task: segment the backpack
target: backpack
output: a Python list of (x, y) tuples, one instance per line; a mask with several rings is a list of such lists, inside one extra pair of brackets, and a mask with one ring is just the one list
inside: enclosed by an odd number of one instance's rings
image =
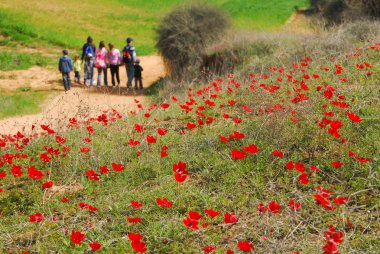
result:
[(94, 53), (93, 48), (91, 44), (87, 44), (85, 50), (85, 56), (88, 56), (90, 53), (94, 58)]
[(123, 61), (124, 63), (128, 63), (132, 62), (133, 52), (133, 47), (129, 46), (125, 46), (123, 49), (122, 53), (123, 57)]
[(104, 68), (106, 67), (105, 58), (103, 54), (102, 55), (102, 50), (98, 50), (97, 53), (95, 63), (95, 67), (98, 68)]

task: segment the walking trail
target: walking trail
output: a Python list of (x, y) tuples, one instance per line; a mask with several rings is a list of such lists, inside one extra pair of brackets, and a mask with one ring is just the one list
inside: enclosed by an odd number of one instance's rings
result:
[[(68, 124), (69, 118), (74, 117), (81, 119), (98, 116), (104, 111), (114, 109), (118, 111), (124, 116), (129, 112), (137, 108), (136, 100), (144, 104), (144, 90), (126, 89), (126, 80), (127, 80), (125, 68), (122, 66), (120, 69), (121, 89), (103, 86), (99, 89), (96, 87), (87, 88), (86, 86), (74, 84), (71, 90), (65, 93), (61, 81), (61, 77), (60, 72), (39, 67), (33, 67), (27, 70), (17, 71), (0, 72), (0, 88), (15, 90), (16, 89), (27, 84), (34, 89), (45, 89), (58, 90), (58, 92), (53, 92), (51, 96), (45, 101), (41, 107), (41, 112), (34, 115), (16, 116), (0, 120), (0, 133), (5, 135), (14, 134), (18, 131), (25, 133), (30, 133), (33, 124), (38, 128), (41, 124), (45, 124), (56, 130), (64, 129)], [(141, 65), (144, 69), (143, 74), (143, 80), (144, 88), (148, 87), (157, 80), (164, 75), (164, 67), (160, 56), (147, 56), (145, 57), (140, 57)], [(111, 78), (108, 72), (108, 79), (110, 84)], [(97, 71), (95, 70), (95, 80), (97, 77)]]

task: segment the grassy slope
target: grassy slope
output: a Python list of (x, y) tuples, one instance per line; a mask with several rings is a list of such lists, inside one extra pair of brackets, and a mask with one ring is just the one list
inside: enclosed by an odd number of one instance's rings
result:
[(0, 106), (1, 104), (0, 113), (0, 119), (12, 116), (18, 115), (35, 114), (40, 111), (40, 107), (42, 103), (51, 93), (47, 91), (18, 91), (14, 92), (0, 91)]
[[(217, 245), (217, 253), (225, 253), (226, 249), (235, 249), (238, 241), (247, 240), (254, 243), (256, 253), (321, 253), (325, 242), (323, 235), (330, 224), (345, 234), (339, 247), (340, 253), (376, 253), (376, 231), (380, 226), (376, 216), (379, 206), (378, 193), (379, 153), (379, 91), (376, 87), (379, 77), (379, 53), (366, 47), (360, 56), (347, 58), (342, 54), (331, 59), (315, 54), (302, 73), (300, 67), (285, 66), (285, 72), (264, 70), (268, 76), (235, 76), (235, 82), (228, 78), (218, 80), (206, 87), (184, 86), (191, 89), (179, 94), (180, 103), (167, 100), (171, 106), (164, 111), (161, 107), (140, 110), (118, 120), (114, 114), (109, 114), (107, 126), (92, 119), (67, 133), (57, 133), (68, 140), (64, 145), (72, 149), (66, 157), (54, 155), (52, 162), (44, 163), (38, 158), (45, 152), (44, 146), (58, 148), (63, 153), (62, 145), (55, 144), (55, 134), (36, 139), (22, 151), (33, 159), (13, 159), (14, 164), (23, 165), (24, 176), (15, 179), (10, 172), (11, 165), (7, 163), (0, 169), (8, 174), (0, 183), (4, 191), (0, 196), (1, 221), (0, 241), (3, 251), (30, 250), (44, 253), (48, 250), (79, 253), (89, 249), (88, 243), (94, 241), (102, 243), (104, 253), (132, 253), (127, 236), (129, 232), (141, 233), (151, 253), (200, 253), (207, 244)], [(222, 214), (212, 220), (206, 216), (200, 224), (208, 222), (211, 226), (197, 230), (188, 230), (181, 221), (192, 209), (204, 215), (205, 208), (218, 210), (222, 213), (235, 212), (239, 220), (236, 224), (224, 224)], [(350, 201), (347, 205), (335, 205), (336, 210), (327, 210), (315, 202), (314, 194), (318, 185), (330, 190), (337, 196), (349, 197)], [(353, 123), (346, 116), (346, 110), (332, 105), (316, 87), (327, 83), (337, 90), (331, 100), (338, 101), (337, 95), (346, 95), (341, 101), (351, 104), (349, 110), (362, 117), (362, 123)], [(343, 126), (339, 131), (346, 144), (328, 134), (328, 127), (320, 128), (317, 124), (324, 116), (324, 110), (334, 112), (335, 116), (326, 118), (342, 121)], [(184, 183), (176, 184), (171, 166), (179, 161), (185, 161), (190, 174)], [(82, 186), (82, 190), (74, 189), (54, 195), (41, 189), (41, 183), (50, 180), (56, 185)], [(304, 186), (298, 179), (300, 171), (284, 169), (288, 161), (303, 162), (311, 182)], [(261, 151), (254, 155), (247, 154), (244, 160), (231, 159), (231, 151), (254, 143)], [(273, 199), (282, 206), (280, 214), (260, 214), (255, 210), (259, 203), (268, 204)], [(92, 168), (98, 173), (100, 165), (107, 165), (111, 172), (100, 176), (101, 181), (90, 181), (84, 172)], [(44, 172), (51, 171), (51, 175), (35, 181), (29, 179), (25, 170), (32, 165)], [(205, 118), (195, 114), (198, 108), (198, 113), (215, 118), (215, 122), (189, 130), (186, 125)], [(74, 245), (70, 239), (71, 229), (86, 233), (86, 240), (80, 245)], [(228, 136), (234, 131), (244, 132), (245, 138), (224, 143), (219, 140), (218, 135)], [(161, 208), (155, 202), (156, 197), (166, 197), (174, 203), (172, 208)], [(29, 215), (42, 212), (48, 218), (38, 224), (28, 222)], [(291, 199), (301, 203), (303, 208), (296, 213), (286, 206)], [(347, 153), (350, 149), (360, 157), (373, 158), (369, 163), (360, 163)], [(289, 102), (298, 93), (304, 93), (309, 99), (296, 104)], [(111, 162), (122, 163), (126, 169), (118, 174), (111, 169)], [(99, 211), (93, 212), (78, 207), (80, 201), (95, 206)], [(271, 93), (261, 88), (260, 84), (281, 86), (278, 91)], [(372, 63), (373, 69), (357, 69), (355, 65), (366, 61)], [(143, 204), (142, 209), (132, 209), (129, 200), (137, 200)], [(143, 222), (135, 224), (126, 222), (126, 217), (141, 217)], [(142, 133), (136, 132), (134, 123), (143, 124), (147, 129)], [(146, 135), (154, 135), (158, 142), (150, 145), (146, 141)], [(294, 81), (304, 79), (310, 90), (300, 90), (300, 83)], [(157, 127), (167, 128), (168, 132), (164, 137), (157, 134)], [(164, 145), (168, 146), (168, 157), (161, 158), (160, 152)], [(135, 147), (128, 146), (129, 139), (139, 140), (141, 144)], [(283, 158), (273, 156), (272, 151), (277, 149), (284, 152)], [(343, 167), (337, 169), (330, 164), (334, 161), (342, 161)], [(194, 108), (189, 114), (180, 108), (179, 104)], [(342, 75), (335, 74), (335, 64), (343, 67)], [(287, 109), (269, 112), (279, 103)], [(319, 74), (319, 78), (305, 79), (304, 74)], [(90, 153), (80, 153), (81, 146), (91, 148)], [(252, 114), (242, 109), (244, 104), (254, 109)], [(95, 133), (89, 134), (86, 129), (89, 124), (95, 128)], [(317, 173), (310, 170), (311, 165), (317, 166), (321, 171)], [(206, 99), (214, 101), (215, 107), (205, 104)], [(18, 152), (11, 148), (3, 148), (2, 152)], [(240, 118), (243, 123), (236, 124), (231, 118)], [(61, 203), (62, 196), (70, 199), (68, 203)], [(374, 72), (370, 78), (364, 75), (370, 71)], [(89, 144), (82, 140), (87, 137), (92, 140)], [(229, 100), (236, 100), (236, 104), (231, 106)], [(349, 82), (342, 82), (339, 78), (347, 78)], [(328, 71), (321, 70), (321, 66), (328, 67)], [(152, 115), (148, 118), (143, 116), (148, 112)], [(222, 114), (229, 114), (230, 118), (224, 118)], [(261, 240), (263, 235), (269, 240)], [(288, 80), (290, 73), (294, 78)]]
[[(38, 45), (57, 45), (63, 47), (80, 48), (88, 35), (92, 35), (96, 42), (103, 39), (107, 42), (114, 42), (117, 47), (122, 47), (127, 36), (135, 37), (135, 43), (138, 48), (138, 53), (142, 55), (155, 53), (155, 29), (160, 19), (174, 7), (184, 2), (188, 3), (193, 2), (176, 0), (165, 1), (111, 0), (107, 1), (95, 0), (72, 0), (63, 2), (58, 0), (38, 1), (15, 0), (0, 3), (0, 31), (16, 40), (29, 44), (34, 42)], [(200, 1), (214, 4), (223, 8), (230, 12), (235, 26), (241, 29), (258, 29), (271, 30), (279, 27), (284, 23), (294, 10), (294, 6), (307, 6), (307, 0), (288, 0), (248, 1), (244, 0), (234, 1), (213, 0), (211, 1)]]

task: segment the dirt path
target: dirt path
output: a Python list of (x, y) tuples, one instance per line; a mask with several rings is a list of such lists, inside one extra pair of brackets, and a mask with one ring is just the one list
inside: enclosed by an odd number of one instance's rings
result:
[[(61, 79), (60, 74), (56, 71), (46, 69), (39, 67), (32, 67), (31, 69), (19, 71), (0, 72), (2, 79), (0, 79), (0, 88), (4, 88), (13, 90), (26, 85), (30, 86), (34, 89), (50, 89), (59, 90), (58, 93), (52, 94), (42, 106), (42, 111), (36, 115), (17, 116), (0, 120), (0, 134), (14, 134), (18, 131), (23, 131), (27, 134), (31, 129), (32, 125), (46, 124), (58, 130), (66, 126), (70, 117), (84, 118), (86, 116), (97, 116), (104, 110), (115, 109), (124, 115), (131, 110), (136, 109), (135, 99), (143, 103), (144, 97), (144, 91), (131, 89), (126, 91), (125, 84), (127, 79), (124, 66), (120, 70), (121, 88), (119, 94), (119, 89), (105, 88), (98, 89), (95, 87), (88, 88), (84, 86), (74, 86), (69, 92), (65, 93), (62, 84), (58, 82)], [(156, 56), (147, 56), (145, 57), (140, 57), (141, 65), (144, 69), (143, 74), (143, 82), (145, 88), (164, 75), (164, 68), (160, 57)], [(110, 73), (108, 78), (110, 81)]]

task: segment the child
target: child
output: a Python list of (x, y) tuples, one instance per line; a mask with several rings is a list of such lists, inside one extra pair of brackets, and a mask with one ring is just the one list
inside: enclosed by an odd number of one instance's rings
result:
[(76, 55), (74, 58), (74, 65), (75, 82), (79, 84), (80, 84), (80, 77), (81, 67), (82, 61), (78, 58), (80, 58), (79, 55)]
[(71, 59), (68, 55), (68, 49), (67, 51), (66, 49), (62, 51), (63, 55), (59, 60), (59, 70), (62, 74), (62, 76), (65, 92), (66, 92), (71, 89), (71, 86), (70, 73), (73, 69), (73, 64)]
[(135, 90), (136, 89), (138, 88), (138, 81), (139, 83), (139, 88), (141, 89), (143, 89), (142, 78), (142, 74), (143, 68), (139, 65), (140, 61), (139, 59), (136, 59), (134, 69), (135, 86)]
[[(93, 86), (94, 82), (93, 76), (94, 72), (94, 62), (92, 54), (88, 54), (85, 58), (85, 62), (84, 71), (85, 71), (84, 78), (84, 83), (88, 86)], [(88, 82), (89, 80), (89, 84)]]

